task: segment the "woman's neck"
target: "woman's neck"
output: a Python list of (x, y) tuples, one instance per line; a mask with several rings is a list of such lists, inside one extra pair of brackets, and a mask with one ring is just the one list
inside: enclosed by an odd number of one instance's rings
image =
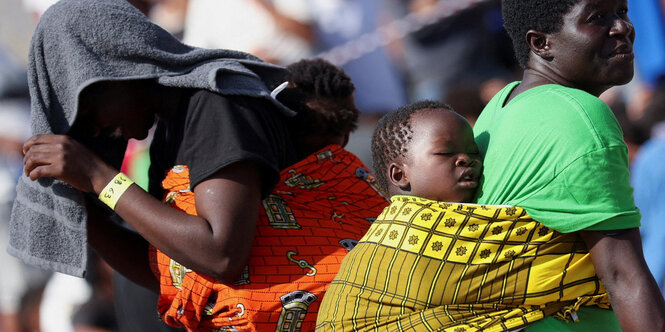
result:
[(610, 86), (586, 86), (570, 80), (560, 75), (556, 72), (547, 67), (535, 65), (535, 66), (525, 69), (522, 78), (521, 82), (511, 93), (507, 101), (508, 102), (521, 93), (527, 90), (541, 85), (550, 84), (555, 84), (567, 87), (579, 89), (596, 96), (598, 96), (608, 89)]

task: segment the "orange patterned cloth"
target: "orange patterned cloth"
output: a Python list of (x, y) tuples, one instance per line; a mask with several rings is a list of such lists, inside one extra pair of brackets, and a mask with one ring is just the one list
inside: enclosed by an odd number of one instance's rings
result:
[[(158, 312), (168, 325), (183, 326), (191, 331), (314, 331), (319, 306), (324, 293), (335, 276), (345, 255), (367, 231), (371, 223), (388, 203), (378, 192), (373, 176), (358, 158), (337, 145), (331, 145), (282, 171), (280, 181), (270, 195), (263, 201), (250, 259), (239, 280), (232, 285), (220, 283), (211, 278), (187, 269), (153, 247), (151, 253), (153, 268), (160, 281), (161, 292), (158, 303)], [(174, 166), (162, 184), (167, 192), (165, 202), (175, 208), (196, 215), (194, 194), (189, 187), (189, 172), (187, 166)]]

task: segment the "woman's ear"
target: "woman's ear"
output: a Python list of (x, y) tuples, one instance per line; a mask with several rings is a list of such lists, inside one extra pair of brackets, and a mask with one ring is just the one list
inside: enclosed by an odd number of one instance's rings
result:
[(533, 30), (529, 30), (526, 34), (526, 41), (530, 48), (533, 53), (542, 58), (548, 60), (552, 58), (552, 55), (550, 47), (550, 42), (547, 34), (537, 31)]
[(404, 165), (399, 165), (395, 162), (391, 162), (389, 166), (389, 172), (388, 176), (391, 184), (396, 187), (403, 191), (410, 191), (410, 184)]

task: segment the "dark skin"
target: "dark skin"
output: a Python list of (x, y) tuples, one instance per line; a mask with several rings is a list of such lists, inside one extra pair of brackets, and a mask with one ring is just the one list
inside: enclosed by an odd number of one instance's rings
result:
[(623, 331), (665, 331), (665, 303), (657, 284), (650, 272), (644, 260), (639, 229), (635, 228), (617, 232), (585, 231), (578, 232), (588, 247), (597, 274), (602, 281), (608, 293), (614, 312)]
[[(335, 144), (343, 147), (347, 145), (350, 136), (349, 132), (340, 135), (332, 134), (330, 130), (325, 126), (320, 132), (297, 135), (294, 135), (294, 143), (298, 152), (299, 158), (304, 158), (309, 155), (328, 145)], [(325, 108), (312, 100), (310, 100), (305, 103), (311, 110), (320, 110)], [(347, 104), (355, 106), (352, 95), (351, 96), (335, 101), (340, 104)]]
[[(134, 236), (109, 222), (104, 215), (90, 205), (88, 229), (91, 244), (110, 265), (137, 283), (151, 290), (158, 291), (158, 282), (149, 269), (146, 240), (175, 260), (191, 269), (224, 282), (232, 282), (236, 280), (249, 257), (260, 205), (261, 194), (260, 171), (251, 163), (237, 162), (219, 170), (195, 187), (197, 216), (189, 215), (165, 205), (136, 185), (131, 185), (118, 201), (115, 212), (137, 231), (144, 239)], [(95, 154), (67, 135), (36, 135), (24, 143), (25, 174), (33, 180), (46, 177), (52, 177), (65, 181), (80, 191), (98, 194), (119, 171), (104, 162)], [(137, 119), (143, 119), (147, 110), (139, 107), (132, 109), (134, 100), (130, 98), (125, 107), (130, 110), (125, 116), (102, 120), (99, 116), (94, 118), (105, 125), (99, 132), (123, 133), (121, 135), (144, 135), (142, 130), (131, 127)], [(119, 101), (120, 96), (136, 91), (122, 84), (101, 94), (98, 105), (110, 105)], [(177, 103), (168, 103), (157, 115), (168, 117)], [(147, 102), (161, 105), (162, 101), (153, 100)], [(144, 96), (154, 95), (141, 90)], [(172, 91), (170, 96), (179, 96)]]
[(481, 173), (482, 163), (478, 157), (479, 152), (474, 140), (472, 129), (468, 122), (459, 115), (445, 109), (438, 108), (421, 110), (413, 114), (409, 120), (414, 132), (413, 137), (409, 143), (408, 152), (406, 156), (390, 163), (387, 169), (389, 182), (388, 189), (390, 196), (397, 195), (411, 195), (439, 201), (454, 202), (471, 202), (475, 193)]
[[(619, 0), (582, 0), (563, 17), (563, 26), (559, 32), (547, 33), (531, 30), (526, 34), (525, 39), (532, 51), (520, 85), (512, 91), (509, 100), (529, 89), (546, 84), (557, 84), (580, 89), (597, 96), (612, 86), (628, 83), (633, 77), (633, 61), (632, 44), (636, 35), (627, 13), (627, 2)], [(580, 231), (579, 234), (588, 247), (596, 271), (607, 290), (614, 311), (623, 331), (665, 331), (665, 302), (658, 287), (643, 258), (639, 228), (617, 231)]]
[(299, 156), (303, 158), (315, 152), (328, 145), (334, 144), (339, 145), (343, 147), (347, 144), (350, 136), (348, 133), (344, 135), (335, 135), (322, 133), (320, 134), (315, 134), (307, 135), (296, 140), (297, 151), (299, 151)]
[[(558, 33), (545, 33), (533, 30), (528, 31), (525, 38), (531, 49), (530, 59), (522, 78), (522, 83), (512, 91), (508, 101), (528, 89), (545, 84), (558, 84), (583, 90), (593, 95), (598, 96), (611, 87), (628, 83), (633, 77), (633, 60), (632, 46), (635, 36), (633, 26), (627, 15), (627, 6), (625, 1), (612, 1), (608, 2), (583, 0), (564, 16), (564, 25)], [(589, 8), (584, 8), (583, 4), (589, 3)]]

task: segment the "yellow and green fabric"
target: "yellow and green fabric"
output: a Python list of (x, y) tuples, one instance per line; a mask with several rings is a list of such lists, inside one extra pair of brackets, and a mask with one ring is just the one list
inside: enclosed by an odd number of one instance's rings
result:
[(575, 233), (559, 233), (534, 220), (520, 207), (439, 202), (410, 196), (393, 196), (391, 205), (385, 208), (355, 248), (346, 256), (321, 305), (317, 322), (317, 331), (365, 331), (369, 330), (392, 331), (503, 331), (520, 328), (550, 315), (574, 318), (579, 307), (593, 305), (609, 309), (609, 302), (605, 289), (596, 275), (586, 246)]

